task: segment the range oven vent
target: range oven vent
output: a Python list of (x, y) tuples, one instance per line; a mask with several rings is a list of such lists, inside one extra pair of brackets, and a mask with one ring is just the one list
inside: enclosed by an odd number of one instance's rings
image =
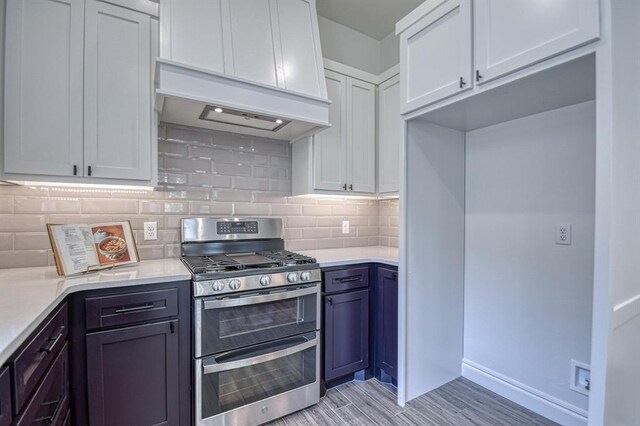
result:
[(199, 117), (202, 120), (226, 124), (261, 130), (276, 132), (291, 122), (291, 121), (266, 115), (260, 115), (253, 113), (210, 105), (206, 105)]

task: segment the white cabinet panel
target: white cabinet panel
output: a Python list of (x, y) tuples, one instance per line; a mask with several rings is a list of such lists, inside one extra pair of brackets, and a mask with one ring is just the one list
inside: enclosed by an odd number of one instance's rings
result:
[(277, 19), (275, 24), (279, 26), (276, 41), (281, 47), (281, 69), (277, 71), (282, 74), (286, 89), (307, 94), (318, 97), (326, 97), (325, 87), (322, 83), (322, 72), (323, 68), (322, 57), (318, 37), (319, 33), (315, 8), (315, 0), (274, 0)]
[(232, 63), (233, 69), (230, 73), (236, 76), (277, 87), (274, 45), (269, 2), (264, 0), (228, 0), (229, 4), (230, 26), (231, 35), (230, 39), (232, 55)]
[(471, 74), (472, 70), (471, 31), (471, 7), (470, 0), (446, 0), (400, 35), (401, 65), (403, 75), (402, 96), (403, 102), (402, 109), (405, 113), (437, 101), (472, 87)]
[(352, 78), (347, 76), (347, 177), (350, 191), (364, 193), (375, 193), (375, 85)]
[(82, 144), (82, 95), (84, 0), (8, 0), (6, 6), (6, 50), (4, 156), (4, 173), (12, 173), (63, 176), (73, 176), (74, 164), (82, 174), (83, 151)]
[(150, 19), (147, 15), (94, 0), (87, 0), (86, 7), (85, 57), (85, 173), (93, 177), (106, 178), (145, 180), (151, 179), (151, 48)]
[(223, 26), (228, 24), (227, 20), (223, 18), (223, 3), (227, 0), (162, 0), (160, 12), (161, 18), (161, 57), (216, 72), (225, 72), (224, 44), (225, 40)]
[(341, 191), (346, 190), (347, 180), (347, 88), (347, 77), (326, 70), (326, 84), (329, 98), (332, 102), (329, 108), (329, 120), (331, 127), (315, 135), (313, 142), (313, 169), (314, 189), (320, 190)]
[(398, 75), (380, 84), (378, 94), (378, 193), (391, 193), (399, 191), (400, 166), (399, 154), (401, 139), (401, 131), (402, 121), (400, 113), (400, 79)]
[(478, 82), (482, 83), (527, 66), (599, 38), (599, 0), (527, 1), (476, 0), (474, 4), (475, 20), (475, 55), (476, 67), (479, 73)]

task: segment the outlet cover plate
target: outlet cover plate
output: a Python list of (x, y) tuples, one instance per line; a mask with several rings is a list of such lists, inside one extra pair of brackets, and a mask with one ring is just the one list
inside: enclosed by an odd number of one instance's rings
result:
[(572, 245), (572, 225), (566, 223), (564, 224), (558, 224), (556, 228), (556, 245)]
[(157, 228), (157, 222), (144, 222), (143, 227), (144, 225), (144, 235), (143, 237), (145, 241), (153, 241), (158, 239)]
[(345, 221), (347, 220), (343, 221), (342, 222), (342, 234), (349, 234), (350, 230), (350, 225), (349, 221)]

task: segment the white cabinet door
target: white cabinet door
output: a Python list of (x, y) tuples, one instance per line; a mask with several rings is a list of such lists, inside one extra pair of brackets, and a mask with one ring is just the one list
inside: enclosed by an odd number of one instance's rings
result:
[(278, 18), (273, 20), (277, 28), (275, 40), (276, 45), (281, 47), (277, 55), (282, 57), (277, 59), (279, 80), (283, 82), (286, 89), (318, 97), (326, 98), (325, 86), (322, 82), (323, 78), (323, 63), (320, 45), (319, 34), (316, 11), (315, 0), (272, 0), (272, 15)]
[(224, 43), (228, 21), (223, 18), (223, 4), (228, 0), (161, 0), (160, 4), (161, 28), (161, 57), (197, 67), (221, 73), (225, 72), (225, 54)]
[(400, 35), (400, 43), (402, 78), (402, 112), (406, 113), (471, 88), (473, 84), (471, 76), (472, 72), (471, 9), (471, 0), (446, 0)]
[(378, 92), (378, 193), (391, 193), (399, 191), (400, 166), (399, 150), (400, 151), (402, 119), (400, 113), (400, 79), (398, 75), (380, 84)]
[(475, 0), (475, 60), (478, 73), (477, 79), (479, 83), (485, 82), (597, 39), (599, 35), (599, 0), (519, 1), (489, 0)]
[(347, 183), (347, 77), (327, 70), (325, 74), (328, 97), (332, 102), (329, 108), (329, 121), (331, 127), (315, 135), (313, 142), (313, 174), (314, 190), (345, 191)]
[(151, 61), (151, 33), (150, 16), (95, 0), (86, 1), (85, 62), (85, 174), (93, 177), (122, 179), (151, 180)]
[(81, 175), (83, 158), (82, 125), (83, 118), (82, 101), (84, 0), (8, 0), (6, 4), (5, 86), (4, 173), (11, 173), (59, 176), (74, 176), (74, 165)]
[(347, 77), (347, 179), (350, 191), (364, 193), (375, 193), (375, 85), (349, 77)]
[(227, 70), (230, 74), (253, 81), (277, 87), (275, 56), (272, 27), (270, 13), (270, 5), (268, 1), (262, 0), (227, 0), (229, 7), (229, 16), (231, 37), (229, 41), (231, 52), (231, 64), (232, 70)]

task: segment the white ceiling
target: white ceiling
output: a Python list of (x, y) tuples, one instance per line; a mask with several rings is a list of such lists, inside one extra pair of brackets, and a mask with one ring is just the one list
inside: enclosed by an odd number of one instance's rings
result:
[(421, 4), (425, 0), (317, 0), (317, 9), (319, 15), (378, 40), (382, 39), (395, 30), (395, 23)]

